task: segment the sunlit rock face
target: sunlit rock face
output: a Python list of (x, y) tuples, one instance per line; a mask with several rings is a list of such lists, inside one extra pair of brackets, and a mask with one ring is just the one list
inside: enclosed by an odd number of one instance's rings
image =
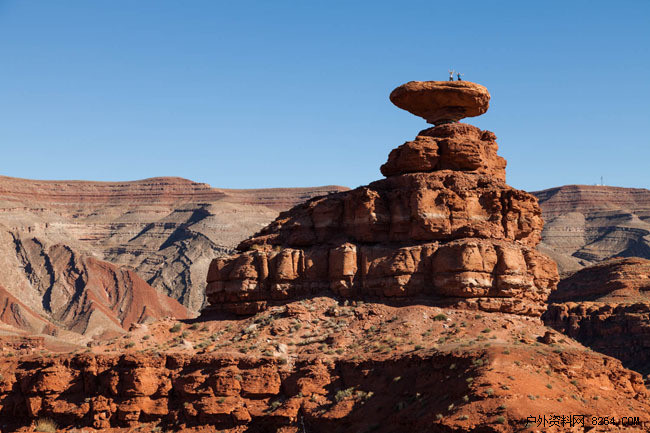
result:
[(207, 278), (208, 310), (224, 310), (242, 314), (253, 314), (271, 305), (306, 296), (327, 293), (354, 299), (412, 300), (419, 299), (467, 308), (538, 316), (543, 312), (548, 295), (556, 286), (558, 277), (555, 263), (536, 250), (543, 226), (540, 209), (534, 196), (505, 184), (505, 160), (496, 154), (498, 147), (494, 133), (455, 121), (462, 118), (482, 114), (487, 110), (490, 96), (485, 87), (469, 82), (410, 82), (394, 90), (390, 98), (396, 105), (438, 125), (420, 132), (415, 139), (394, 149), (381, 169), (386, 178), (355, 189), (312, 199), (284, 213), (254, 236), (242, 242), (235, 256), (213, 260)]

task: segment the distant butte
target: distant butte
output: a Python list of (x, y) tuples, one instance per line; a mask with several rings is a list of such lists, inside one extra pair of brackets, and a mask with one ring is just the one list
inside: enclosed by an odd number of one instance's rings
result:
[(397, 106), (417, 116), (424, 118), (428, 123), (436, 125), (455, 122), (467, 117), (474, 117), (485, 113), (489, 107), (490, 94), (484, 86), (466, 81), (411, 81), (396, 88), (390, 95), (391, 102)]

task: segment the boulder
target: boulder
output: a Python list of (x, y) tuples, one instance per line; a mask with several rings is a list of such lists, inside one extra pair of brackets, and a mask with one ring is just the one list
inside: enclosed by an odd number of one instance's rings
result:
[(390, 99), (396, 106), (424, 119), (429, 123), (437, 125), (441, 123), (456, 122), (464, 118), (478, 116), (485, 113), (489, 107), (490, 94), (484, 86), (466, 81), (412, 81), (396, 88), (390, 95)]

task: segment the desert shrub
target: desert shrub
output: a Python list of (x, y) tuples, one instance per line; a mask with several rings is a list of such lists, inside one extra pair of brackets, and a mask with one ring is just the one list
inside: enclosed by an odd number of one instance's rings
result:
[(351, 396), (354, 391), (354, 387), (351, 387), (344, 390), (338, 390), (335, 395), (335, 399), (338, 403), (339, 402)]
[(127, 343), (126, 343), (124, 347), (128, 349), (129, 348), (131, 348), (135, 346), (135, 343), (131, 341)]
[(196, 323), (192, 324), (189, 328), (191, 330), (197, 330), (199, 327), (200, 326)]
[(355, 392), (355, 397), (361, 400), (363, 400), (365, 401), (371, 398), (374, 394), (374, 392), (370, 391), (366, 392), (360, 390)]
[(51, 419), (47, 418), (42, 418), (37, 420), (34, 429), (37, 432), (56, 433), (57, 426), (55, 422)]
[(496, 418), (496, 422), (499, 424), (504, 424), (505, 422), (505, 418), (503, 416), (499, 416)]
[(458, 420), (467, 420), (470, 418), (466, 415), (462, 415), (458, 417)]
[(274, 400), (276, 401), (271, 402), (270, 406), (269, 404), (270, 410), (271, 412), (277, 410), (282, 404), (283, 403), (279, 400)]
[(169, 331), (173, 333), (177, 332), (181, 330), (181, 326), (183, 326), (179, 323), (174, 324), (169, 330)]
[(447, 316), (444, 314), (440, 313), (432, 318), (432, 320), (437, 321), (443, 321), (447, 319)]

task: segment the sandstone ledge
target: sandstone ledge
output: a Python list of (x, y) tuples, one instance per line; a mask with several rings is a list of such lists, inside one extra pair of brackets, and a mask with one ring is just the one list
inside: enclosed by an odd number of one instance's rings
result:
[(427, 243), (401, 247), (394, 244), (370, 245), (346, 243), (333, 247), (316, 246), (304, 249), (285, 248), (277, 252), (271, 249), (247, 251), (232, 258), (217, 259), (210, 265), (206, 294), (212, 309), (229, 311), (241, 314), (253, 314), (273, 304), (302, 297), (330, 293), (344, 298), (400, 301), (425, 298), (440, 305), (453, 304), (471, 309), (511, 312), (536, 316), (542, 314), (544, 301), (557, 282), (556, 264), (532, 248), (504, 241), (467, 238), (446, 243)]

